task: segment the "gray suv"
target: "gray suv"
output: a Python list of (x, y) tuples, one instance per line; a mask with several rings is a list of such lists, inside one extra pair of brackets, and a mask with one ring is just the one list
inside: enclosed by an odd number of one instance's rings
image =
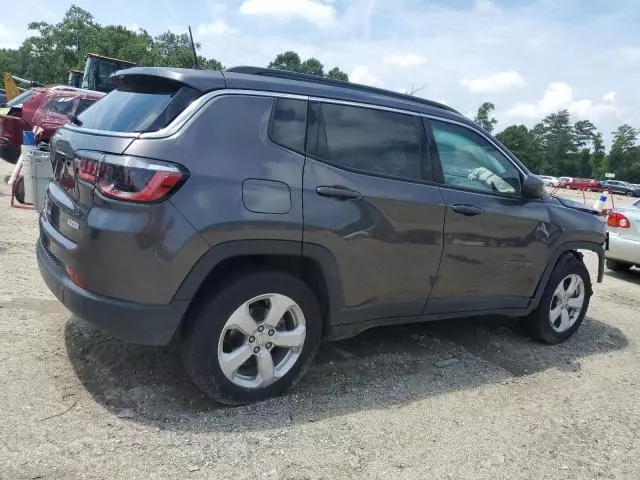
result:
[(267, 69), (240, 67), (220, 72), (159, 68), (131, 68), (111, 76), (117, 88), (58, 132), (51, 145), (54, 174), (40, 218), (40, 239), (36, 249), (41, 273), (49, 288), (73, 313), (123, 341), (160, 345), (180, 341), (187, 373), (201, 389), (216, 400), (236, 405), (280, 394), (299, 380), (311, 363), (321, 341), (345, 338), (375, 326), (491, 314), (523, 317), (533, 336), (547, 343), (559, 343), (573, 334), (584, 318), (592, 292), (590, 278), (577, 249), (594, 250), (600, 258), (598, 281), (603, 277), (605, 226), (600, 216), (584, 205), (548, 196), (540, 180), (492, 136), (453, 109), (428, 100), (353, 84)]

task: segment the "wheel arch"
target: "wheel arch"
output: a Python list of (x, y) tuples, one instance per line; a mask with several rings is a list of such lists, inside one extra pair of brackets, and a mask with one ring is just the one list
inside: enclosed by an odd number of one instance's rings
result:
[(241, 240), (226, 242), (213, 247), (198, 260), (181, 285), (174, 297), (174, 301), (185, 300), (190, 301), (190, 307), (194, 305), (208, 292), (220, 285), (231, 275), (240, 275), (257, 269), (271, 269), (289, 272), (302, 278), (315, 294), (322, 310), (324, 335), (328, 334), (331, 322), (343, 308), (344, 303), (337, 261), (329, 251), (323, 247), (313, 244), (302, 244), (298, 242), (282, 240)]
[(582, 262), (583, 260), (582, 255), (578, 250), (587, 250), (595, 252), (598, 256), (598, 269), (597, 282), (601, 284), (604, 273), (604, 263), (605, 259), (603, 246), (595, 242), (581, 241), (574, 241), (560, 244), (556, 249), (547, 264), (535, 291), (529, 310), (537, 308), (549, 280), (553, 272), (561, 262), (566, 261), (567, 258), (576, 258)]

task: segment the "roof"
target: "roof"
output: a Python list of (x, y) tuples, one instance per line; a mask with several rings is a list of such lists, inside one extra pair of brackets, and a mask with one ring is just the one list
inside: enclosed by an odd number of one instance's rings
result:
[(93, 57), (108, 60), (131, 65), (136, 65), (136, 63), (120, 59), (118, 59), (94, 53), (88, 53), (87, 52), (86, 57)]
[(157, 77), (172, 82), (177, 82), (204, 92), (224, 88), (251, 90), (260, 90), (350, 101), (415, 111), (419, 113), (432, 113), (469, 123), (473, 123), (451, 107), (422, 98), (358, 84), (309, 75), (255, 67), (234, 67), (221, 72), (217, 71), (160, 67), (134, 67), (128, 69), (120, 70), (111, 75), (112, 82), (117, 84), (133, 81), (135, 77)]

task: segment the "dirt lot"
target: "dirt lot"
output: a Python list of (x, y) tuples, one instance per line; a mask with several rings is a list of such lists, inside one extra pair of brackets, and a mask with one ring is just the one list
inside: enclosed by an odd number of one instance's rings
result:
[[(604, 284), (597, 286), (587, 320), (572, 340), (560, 346), (543, 346), (524, 337), (505, 319), (463, 320), (372, 330), (352, 340), (326, 345), (310, 373), (290, 395), (249, 407), (223, 408), (204, 398), (184, 376), (175, 347), (157, 348), (127, 345), (100, 334), (69, 314), (51, 295), (40, 279), (33, 250), (37, 234), (35, 212), (9, 208), (8, 186), (0, 184), (0, 470), (1, 479), (151, 478), (396, 479), (446, 478), (457, 479), (547, 478), (551, 479), (640, 478), (640, 349), (640, 270), (624, 275), (607, 272)], [(595, 265), (593, 257), (587, 258), (593, 275)], [(8, 173), (8, 165), (1, 165), (0, 174)]]

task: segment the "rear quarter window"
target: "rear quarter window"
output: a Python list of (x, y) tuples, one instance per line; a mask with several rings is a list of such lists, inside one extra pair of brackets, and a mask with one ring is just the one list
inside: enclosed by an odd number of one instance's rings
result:
[(269, 129), (269, 133), (271, 140), (280, 145), (303, 154), (305, 147), (306, 126), (307, 102), (302, 100), (283, 98), (276, 98), (274, 106)]

